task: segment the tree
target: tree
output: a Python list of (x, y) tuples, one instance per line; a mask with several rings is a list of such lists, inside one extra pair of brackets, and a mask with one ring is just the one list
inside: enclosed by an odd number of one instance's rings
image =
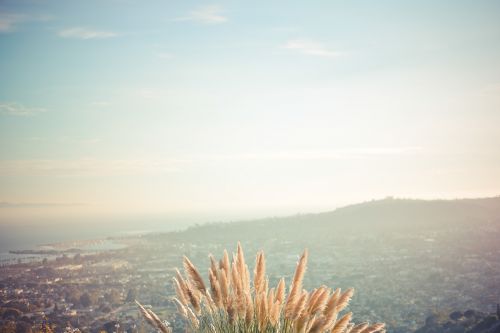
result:
[(80, 298), (80, 302), (83, 307), (89, 307), (92, 303), (90, 297), (91, 296), (87, 293), (83, 293)]
[(80, 299), (80, 303), (81, 303), (83, 307), (88, 307), (97, 303), (97, 298), (98, 298), (96, 294), (92, 293), (85, 292), (85, 293), (81, 295)]

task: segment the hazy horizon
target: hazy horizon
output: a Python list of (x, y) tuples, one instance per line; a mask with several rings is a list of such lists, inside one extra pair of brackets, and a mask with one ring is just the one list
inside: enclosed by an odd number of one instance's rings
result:
[[(275, 213), (256, 212), (224, 214), (181, 215), (177, 216), (161, 215), (111, 216), (89, 216), (85, 217), (68, 215), (62, 216), (57, 219), (44, 217), (40, 218), (28, 218), (24, 220), (15, 220), (15, 223), (11, 223), (7, 220), (0, 220), (0, 253), (15, 250), (25, 250), (39, 248), (37, 246), (58, 243), (66, 243), (70, 241), (103, 239), (107, 237), (121, 237), (161, 233), (176, 231), (185, 231), (188, 227), (203, 226), (213, 223), (226, 223), (276, 221), (275, 218), (282, 219), (293, 218), (302, 215), (314, 216), (319, 214), (333, 212), (340, 209), (357, 205), (368, 208), (370, 203), (384, 201), (390, 205), (411, 201), (435, 203), (442, 202), (458, 202), (464, 200), (476, 200), (499, 199), (500, 195), (488, 197), (450, 198), (407, 198), (390, 196), (361, 201), (315, 211), (298, 211)], [(426, 213), (425, 209), (420, 211), (421, 215)]]
[(70, 2), (48, 1), (0, 1), (0, 221), (2, 225), (78, 221), (113, 224), (115, 220), (150, 217), (204, 221), (261, 217), (323, 211), (350, 204), (388, 196), (427, 199), (497, 196), (500, 192), (500, 109), (500, 24), (498, 19), (499, 1), (458, 2), (454, 1), (383, 2), (311, 2), (293, 5), (288, 2), (169, 2), (103, 1)]

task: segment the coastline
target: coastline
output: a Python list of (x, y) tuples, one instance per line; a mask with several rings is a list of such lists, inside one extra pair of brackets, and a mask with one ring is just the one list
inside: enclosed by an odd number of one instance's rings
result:
[(49, 260), (54, 260), (58, 257), (63, 256), (72, 257), (78, 254), (92, 254), (114, 250), (118, 250), (126, 248), (128, 245), (122, 240), (125, 238), (118, 238), (106, 237), (108, 238), (85, 240), (74, 240), (63, 242), (36, 245), (36, 247), (30, 249), (18, 250), (12, 250), (0, 252), (0, 266), (22, 263), (40, 262), (45, 259)]

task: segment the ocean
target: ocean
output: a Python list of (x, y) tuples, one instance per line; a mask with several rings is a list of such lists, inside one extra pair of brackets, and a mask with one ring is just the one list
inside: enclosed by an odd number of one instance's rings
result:
[[(22, 225), (0, 224), (0, 263), (10, 262), (30, 257), (30, 260), (36, 260), (38, 256), (33, 254), (27, 255), (13, 254), (8, 251), (29, 250), (33, 250), (37, 249), (41, 246), (57, 243), (63, 243), (75, 241), (103, 239), (116, 237), (120, 237), (157, 232), (165, 232), (182, 229), (190, 225), (190, 223), (186, 223), (157, 221), (149, 221), (141, 223), (134, 221), (114, 223), (92, 223), (76, 222), (65, 224), (38, 224)], [(115, 247), (111, 243), (104, 246)]]

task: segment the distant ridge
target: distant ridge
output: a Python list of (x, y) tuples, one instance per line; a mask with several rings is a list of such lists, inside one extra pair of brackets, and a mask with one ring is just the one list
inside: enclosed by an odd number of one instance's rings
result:
[(304, 238), (322, 235), (326, 233), (363, 230), (376, 234), (390, 232), (409, 232), (413, 230), (429, 229), (430, 230), (457, 227), (461, 225), (483, 225), (493, 223), (500, 223), (500, 196), (495, 197), (466, 199), (440, 200), (402, 199), (389, 197), (384, 199), (369, 201), (338, 208), (328, 212), (300, 214), (282, 217), (273, 217), (253, 220), (210, 223), (191, 227), (184, 231), (176, 233), (176, 236), (196, 237), (205, 235), (209, 233), (217, 238), (232, 239), (260, 238), (270, 233), (284, 239), (296, 237), (301, 234)]
[(400, 223), (413, 222), (425, 223), (426, 219), (429, 223), (436, 222), (450, 222), (467, 219), (489, 219), (499, 218), (500, 210), (500, 196), (495, 197), (470, 199), (438, 200), (406, 199), (387, 198), (379, 200), (374, 200), (342, 207), (330, 212), (315, 214), (319, 217), (328, 217), (336, 220), (357, 219), (373, 223), (383, 223), (383, 221), (396, 220)]

